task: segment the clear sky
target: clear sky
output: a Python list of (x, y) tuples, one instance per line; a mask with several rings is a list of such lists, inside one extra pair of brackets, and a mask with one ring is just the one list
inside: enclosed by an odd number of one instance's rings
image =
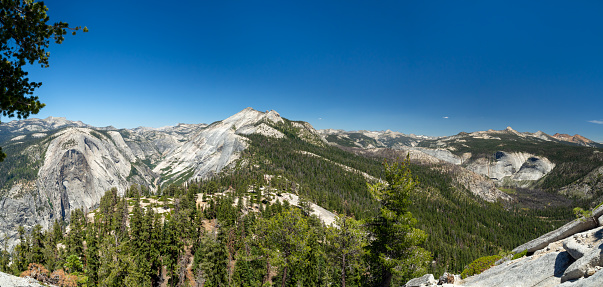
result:
[(180, 123), (208, 123), (225, 118), (247, 107), (263, 111), (274, 109), (287, 119), (308, 121), (317, 129), (384, 130), (438, 136), (489, 129), (503, 129), (510, 126), (519, 131), (579, 134), (603, 143), (603, 1), (227, 1), (69, 1), (47, 0), (51, 22), (66, 21), (72, 26), (87, 26), (91, 32), (67, 37), (63, 44), (51, 46), (50, 69), (31, 68), (30, 79), (45, 83), (36, 93), (47, 106), (36, 117), (58, 116), (98, 126), (129, 128), (140, 126), (160, 127)]

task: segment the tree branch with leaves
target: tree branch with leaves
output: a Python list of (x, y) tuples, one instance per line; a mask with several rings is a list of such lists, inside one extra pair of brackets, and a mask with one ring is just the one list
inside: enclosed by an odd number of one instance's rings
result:
[[(27, 118), (32, 114), (37, 114), (45, 105), (39, 101), (38, 97), (33, 95), (35, 89), (39, 88), (43, 83), (30, 81), (28, 74), (23, 68), (27, 65), (39, 64), (43, 68), (49, 67), (49, 54), (47, 50), (51, 40), (58, 44), (62, 42), (69, 29), (75, 36), (77, 30), (88, 32), (86, 27), (69, 27), (67, 23), (63, 22), (48, 24), (50, 20), (47, 14), (48, 9), (43, 2), (38, 2), (31, 0), (0, 0), (0, 115), (11, 118), (15, 116), (19, 119)], [(0, 162), (6, 156), (0, 149)]]

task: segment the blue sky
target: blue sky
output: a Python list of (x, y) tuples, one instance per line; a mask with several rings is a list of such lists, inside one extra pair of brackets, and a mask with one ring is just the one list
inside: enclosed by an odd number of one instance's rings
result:
[(288, 119), (308, 121), (316, 128), (383, 130), (438, 136), (489, 129), (503, 129), (510, 126), (519, 131), (579, 134), (603, 143), (603, 2), (597, 1), (202, 1), (67, 1), (47, 0), (51, 22), (60, 21), (89, 27), (90, 32), (67, 37), (63, 44), (51, 46), (50, 69), (31, 68), (30, 79), (45, 83), (36, 93), (47, 106), (35, 117), (60, 116), (98, 126), (112, 125), (121, 128), (144, 126), (158, 127), (180, 123), (208, 123), (225, 118), (247, 107), (263, 110), (274, 109)]

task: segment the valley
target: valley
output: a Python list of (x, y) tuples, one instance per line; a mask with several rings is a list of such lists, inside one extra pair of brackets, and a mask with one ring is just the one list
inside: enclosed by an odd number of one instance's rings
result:
[[(263, 282), (268, 278), (280, 278), (285, 265), (303, 275), (287, 277), (288, 283), (312, 285), (308, 278), (322, 278), (323, 282), (331, 280), (326, 274), (334, 270), (326, 250), (315, 247), (317, 253), (302, 253), (324, 267), (321, 274), (304, 273), (309, 266), (300, 263), (268, 267), (270, 276), (265, 273), (267, 261), (250, 255), (248, 237), (264, 229), (256, 223), (262, 218), (264, 225), (286, 210), (301, 210), (304, 234), (315, 239), (328, 233), (328, 225), (338, 216), (366, 222), (378, 215), (380, 206), (367, 186), (384, 180), (383, 163), (409, 159), (408, 168), (419, 183), (410, 196), (409, 210), (417, 220), (417, 227), (428, 235), (423, 247), (434, 257), (425, 271), (438, 275), (446, 271), (459, 274), (476, 258), (509, 251), (526, 242), (561, 226), (575, 217), (573, 207), (593, 208), (603, 200), (603, 151), (598, 143), (549, 136), (543, 133), (521, 133), (512, 129), (466, 133), (440, 138), (385, 132), (317, 130), (307, 123), (287, 120), (274, 111), (261, 112), (248, 108), (226, 119), (210, 124), (180, 124), (174, 127), (125, 129), (99, 128), (59, 118), (21, 120), (0, 124), (0, 145), (9, 156), (0, 164), (0, 233), (6, 251), (23, 244), (23, 237), (57, 229), (67, 237), (45, 235), (52, 245), (65, 244), (64, 250), (47, 247), (54, 257), (52, 268), (60, 267), (71, 253), (87, 259), (87, 247), (72, 237), (88, 238), (93, 231), (108, 251), (128, 247), (123, 258), (102, 268), (117, 268), (121, 274), (103, 273), (114, 282), (135, 281), (133, 270), (144, 270), (152, 282), (196, 281), (195, 272), (209, 272), (213, 265), (198, 266), (195, 252), (202, 239), (207, 246), (225, 246), (213, 264), (226, 264), (220, 281), (243, 282), (243, 273), (249, 273), (253, 282)], [(179, 230), (183, 243), (155, 242), (161, 248), (155, 256), (162, 259), (149, 269), (123, 262), (139, 262), (135, 251), (148, 250), (138, 245), (132, 223), (137, 205), (141, 214), (149, 214), (150, 226), (165, 238), (168, 229)], [(349, 275), (357, 276), (354, 283), (362, 285), (362, 259)], [(77, 235), (67, 229), (82, 232)]]

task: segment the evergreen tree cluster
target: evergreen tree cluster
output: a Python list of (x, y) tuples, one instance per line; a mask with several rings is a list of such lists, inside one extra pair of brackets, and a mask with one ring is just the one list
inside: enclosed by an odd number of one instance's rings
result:
[[(133, 197), (120, 196), (116, 189), (109, 190), (102, 198), (99, 208), (88, 214), (79, 209), (72, 212), (68, 229), (57, 221), (50, 230), (42, 231), (39, 224), (29, 236), (20, 228), (21, 241), (12, 252), (12, 264), (8, 267), (7, 254), (3, 252), (1, 270), (18, 275), (28, 270), (29, 266), (41, 266), (45, 269), (76, 277), (78, 286), (157, 286), (164, 283), (170, 286), (364, 286), (371, 284), (382, 286), (374, 277), (380, 274), (378, 270), (401, 270), (404, 265), (372, 261), (373, 243), (367, 239), (385, 236), (367, 228), (364, 223), (346, 215), (338, 216), (334, 225), (326, 226), (321, 219), (310, 213), (308, 201), (302, 200), (300, 206), (292, 206), (268, 188), (262, 197), (253, 190), (238, 192), (230, 186), (219, 185), (219, 179), (176, 187), (172, 186), (151, 197), (142, 197), (143, 189), (131, 187), (125, 194)], [(48, 282), (70, 286), (66, 281), (52, 281)], [(422, 260), (418, 265), (425, 265), (429, 260)], [(407, 280), (409, 276), (402, 275), (398, 278)], [(410, 216), (405, 212), (402, 216)]]

